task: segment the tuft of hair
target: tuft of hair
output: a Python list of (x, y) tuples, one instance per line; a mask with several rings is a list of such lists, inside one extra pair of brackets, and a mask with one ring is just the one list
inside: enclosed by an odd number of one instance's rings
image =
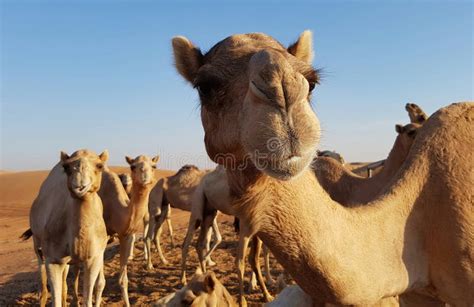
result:
[(33, 234), (32, 230), (31, 229), (30, 227), (29, 229), (24, 232), (19, 238), (23, 241), (25, 241), (29, 239)]

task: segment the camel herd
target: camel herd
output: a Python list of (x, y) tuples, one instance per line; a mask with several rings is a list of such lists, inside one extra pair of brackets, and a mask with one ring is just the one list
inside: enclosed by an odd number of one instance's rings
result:
[[(474, 104), (470, 102), (453, 104), (439, 110), (429, 117), (415, 104), (405, 105), (411, 123), (395, 126), (397, 136), (386, 160), (364, 167), (369, 176), (358, 175), (337, 153), (317, 150), (321, 131), (318, 119), (310, 104), (313, 89), (319, 84), (319, 72), (312, 67), (312, 32), (304, 31), (295, 43), (286, 48), (270, 36), (256, 33), (229, 36), (204, 54), (188, 38), (177, 36), (172, 41), (176, 69), (199, 92), (206, 150), (211, 160), (219, 165), (213, 170), (202, 170), (187, 164), (174, 175), (156, 181), (154, 173), (159, 157), (126, 157), (132, 175), (116, 174), (107, 167), (108, 151), (98, 155), (88, 150), (79, 150), (70, 155), (62, 152), (60, 159), (42, 185), (30, 211), (30, 228), (23, 235), (24, 240), (32, 236), (41, 278), (40, 306), (46, 306), (49, 282), (54, 307), (65, 305), (67, 296), (66, 278), (71, 264), (75, 272), (73, 300), (78, 303), (79, 270), (83, 270), (82, 303), (92, 307), (94, 287), (96, 305), (100, 305), (106, 279), (103, 266), (105, 248), (113, 236), (119, 237), (120, 267), (119, 281), (124, 305), (129, 307), (127, 263), (132, 258), (136, 235), (143, 226), (146, 268), (152, 271), (152, 244), (156, 247), (161, 263), (167, 264), (160, 242), (161, 229), (166, 220), (174, 246), (170, 207), (191, 212), (181, 257), (181, 289), (158, 300), (155, 306), (245, 306), (244, 280), (245, 258), (249, 252), (249, 263), (268, 306), (318, 306), (322, 305), (393, 306), (474, 306), (474, 220), (473, 194), (474, 178), (473, 160)], [(236, 301), (209, 268), (216, 264), (210, 257), (222, 239), (216, 218), (219, 212), (237, 217), (240, 221), (236, 268), (239, 284), (239, 295)], [(268, 261), (270, 251), (296, 284), (285, 287), (274, 300), (266, 285), (273, 283)], [(194, 232), (200, 229), (196, 249), (200, 267), (188, 283), (186, 275), (186, 260)], [(265, 259), (265, 275), (261, 272), (259, 256), (263, 248)]]

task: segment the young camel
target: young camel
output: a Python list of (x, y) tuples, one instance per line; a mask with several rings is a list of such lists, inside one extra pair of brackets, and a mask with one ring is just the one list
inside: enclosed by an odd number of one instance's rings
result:
[[(251, 235), (257, 234), (304, 291), (310, 295), (316, 304), (371, 305), (384, 298), (412, 291), (425, 291), (452, 305), (467, 306), (474, 304), (474, 213), (472, 209), (473, 159), (474, 103), (460, 103), (438, 110), (422, 127), (403, 166), (375, 200), (364, 206), (349, 209), (332, 200), (316, 179), (310, 168), (320, 136), (319, 122), (309, 103), (311, 91), (318, 81), (317, 72), (311, 67), (312, 49), (311, 32), (303, 32), (297, 42), (286, 49), (277, 41), (264, 34), (234, 35), (220, 42), (204, 55), (185, 37), (174, 37), (173, 44), (176, 66), (181, 75), (200, 91), (202, 124), (204, 128), (206, 149), (210, 158), (226, 168), (233, 205), (241, 222), (240, 250), (245, 252)], [(239, 264), (239, 276), (242, 280), (244, 263)]]
[(133, 251), (135, 235), (139, 230), (142, 225), (143, 219), (147, 209), (150, 191), (156, 182), (154, 170), (159, 159), (159, 155), (152, 158), (147, 156), (141, 155), (134, 159), (127, 156), (125, 159), (130, 166), (132, 182), (131, 199), (129, 199), (125, 190), (117, 174), (113, 172), (106, 167), (102, 177), (102, 185), (99, 193), (104, 205), (104, 218), (107, 229), (109, 235), (117, 234), (120, 242), (120, 269), (119, 282), (121, 289), (123, 301), (126, 306), (130, 306), (128, 295), (128, 287), (127, 264), (129, 260), (133, 257)]
[[(236, 212), (231, 204), (226, 171), (220, 164), (214, 171), (210, 172), (204, 176), (193, 194), (192, 209), (188, 225), (188, 229), (183, 244), (181, 265), (182, 269), (181, 282), (186, 285), (186, 263), (189, 246), (192, 240), (194, 232), (200, 225), (201, 229), (196, 247), (201, 269), (206, 273), (206, 258), (215, 250), (222, 240), (217, 221), (218, 212), (234, 216)], [(253, 271), (257, 278), (258, 283), (267, 302), (273, 299), (267, 289), (262, 275), (259, 261), (259, 257), (262, 247), (262, 243), (257, 236), (253, 236), (249, 258)], [(206, 249), (207, 240), (208, 234), (211, 228), (214, 232), (216, 239), (211, 247)], [(269, 276), (269, 268), (267, 267), (267, 276)], [(245, 261), (245, 259), (241, 259), (237, 261)], [(240, 285), (240, 289), (243, 289), (243, 285)], [(207, 254), (204, 253), (207, 249)], [(244, 282), (240, 279), (239, 282)]]
[(237, 305), (234, 299), (227, 290), (217, 278), (213, 272), (208, 272), (204, 274), (199, 270), (197, 270), (191, 281), (187, 285), (176, 292), (168, 295), (157, 301), (153, 306), (158, 307), (174, 307), (197, 306), (211, 306), (232, 307), (236, 307)]
[[(147, 269), (153, 269), (153, 265), (151, 259), (151, 242), (154, 241), (155, 246), (158, 251), (162, 263), (167, 264), (168, 262), (165, 258), (161, 248), (160, 239), (161, 227), (166, 219), (170, 230), (171, 241), (173, 246), (173, 235), (170, 218), (170, 206), (186, 211), (191, 211), (191, 202), (192, 196), (201, 179), (208, 171), (201, 170), (193, 165), (186, 165), (181, 167), (175, 175), (160, 179), (152, 190), (148, 207), (149, 213), (149, 223), (146, 239), (146, 249), (145, 256), (147, 264)], [(206, 261), (211, 266), (216, 264), (208, 257)]]
[(96, 306), (100, 306), (102, 292), (105, 286), (105, 280), (103, 268), (104, 253), (107, 241), (106, 227), (103, 218), (103, 208), (101, 200), (97, 193), (100, 187), (104, 164), (108, 158), (107, 150), (98, 156), (89, 150), (78, 150), (70, 156), (61, 151), (61, 162), (56, 165), (42, 184), (38, 195), (32, 205), (30, 213), (30, 228), (23, 236), (24, 240), (32, 235), (34, 247), (38, 262), (41, 280), (40, 306), (46, 306), (48, 292), (47, 287), (47, 278), (50, 284), (53, 306), (66, 306), (67, 292), (66, 278), (68, 273), (70, 264), (77, 266), (82, 265), (84, 269), (83, 294), (84, 305), (92, 307), (92, 293), (95, 284), (96, 288), (95, 302)]

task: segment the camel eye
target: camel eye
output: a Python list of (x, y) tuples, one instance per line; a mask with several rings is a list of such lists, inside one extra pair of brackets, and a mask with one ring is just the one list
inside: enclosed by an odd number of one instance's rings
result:
[(133, 165), (130, 167), (132, 171), (136, 169), (136, 167), (137, 166)]
[(158, 167), (156, 165), (152, 165), (152, 168), (155, 169)]
[(311, 93), (314, 89), (316, 85), (316, 82), (308, 82), (309, 84), (309, 93)]
[(70, 174), (71, 170), (70, 169), (70, 165), (66, 164), (63, 165), (64, 171), (68, 174)]
[(207, 83), (204, 83), (196, 85), (196, 87), (198, 91), (200, 96), (202, 97), (206, 97), (210, 96), (211, 92), (212, 92), (212, 88), (211, 84)]
[(103, 168), (103, 164), (100, 163), (96, 165), (96, 168), (100, 170), (104, 169)]
[(407, 132), (407, 135), (411, 137), (415, 136), (416, 134), (416, 130), (411, 130)]

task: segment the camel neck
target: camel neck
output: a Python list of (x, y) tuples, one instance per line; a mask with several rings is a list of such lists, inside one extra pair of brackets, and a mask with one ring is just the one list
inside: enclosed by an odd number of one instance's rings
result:
[[(379, 200), (367, 206), (356, 208), (346, 208), (333, 201), (320, 185), (311, 171), (307, 170), (302, 174), (290, 181), (280, 181), (263, 174), (257, 174), (253, 171), (228, 171), (229, 182), (239, 217), (243, 217), (245, 222), (249, 223), (259, 236), (300, 285), (308, 293), (317, 293), (328, 302), (342, 303), (352, 300), (345, 291), (347, 284), (354, 285), (354, 293), (360, 293), (362, 302), (367, 289), (373, 288), (373, 280), (379, 280), (380, 295), (405, 289), (412, 280), (407, 277), (403, 261), (404, 244), (403, 239), (409, 213), (414, 200), (400, 197), (405, 187), (403, 182)], [(367, 300), (379, 298), (366, 297)], [(415, 238), (413, 244), (419, 243)]]
[(103, 208), (102, 203), (99, 197), (96, 193), (87, 195), (85, 198), (80, 199), (72, 198), (71, 203), (71, 210), (68, 210), (69, 215), (69, 219), (68, 219), (70, 223), (77, 226), (77, 228), (82, 228), (87, 227), (94, 224), (99, 221), (99, 222), (103, 222)]
[(151, 190), (152, 185), (148, 185), (144, 186), (142, 184), (134, 182), (132, 186), (131, 197), (129, 205), (129, 222), (128, 233), (135, 232), (139, 230), (140, 226), (148, 208), (149, 195)]

